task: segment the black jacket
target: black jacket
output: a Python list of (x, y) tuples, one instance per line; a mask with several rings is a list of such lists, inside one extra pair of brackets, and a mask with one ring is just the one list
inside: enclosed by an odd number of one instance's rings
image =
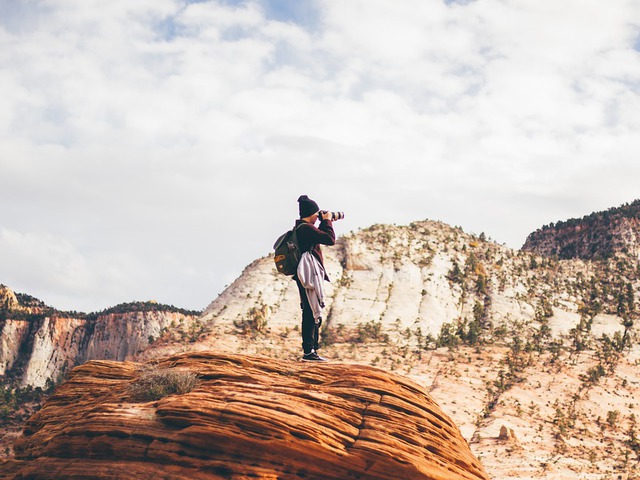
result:
[(336, 237), (331, 220), (321, 220), (319, 227), (317, 227), (300, 219), (296, 222), (298, 244), (302, 253), (309, 251), (317, 258), (324, 267), (323, 256), (320, 245), (326, 245), (330, 246), (335, 244)]

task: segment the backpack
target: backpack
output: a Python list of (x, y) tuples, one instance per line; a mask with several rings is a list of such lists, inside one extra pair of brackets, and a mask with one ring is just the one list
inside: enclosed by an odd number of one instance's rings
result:
[(297, 269), (302, 253), (300, 249), (297, 237), (297, 230), (301, 224), (299, 225), (281, 235), (276, 241), (274, 245), (274, 260), (276, 268), (278, 272), (288, 276), (294, 275), (297, 271)]

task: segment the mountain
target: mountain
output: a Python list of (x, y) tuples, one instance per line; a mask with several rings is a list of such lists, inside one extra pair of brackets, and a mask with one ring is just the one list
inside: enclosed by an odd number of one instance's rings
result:
[[(230, 478), (343, 480), (350, 477), (377, 480), (413, 479), (488, 480), (488, 476), (451, 420), (420, 386), (406, 379), (371, 367), (345, 364), (314, 365), (273, 360), (265, 363), (264, 358), (207, 352), (177, 355), (145, 364), (92, 361), (74, 370), (70, 377), (26, 425), (24, 433), (16, 443), (16, 458), (0, 465), (2, 478), (88, 478), (119, 478), (226, 479)], [(171, 380), (182, 388), (152, 395), (148, 391)]]
[[(461, 334), (463, 340), (483, 334), (491, 339), (517, 323), (539, 328), (543, 322), (553, 335), (567, 334), (587, 312), (593, 316), (595, 327), (600, 334), (623, 329), (618, 316), (636, 305), (629, 297), (637, 288), (638, 271), (633, 259), (620, 259), (614, 264), (573, 260), (563, 261), (529, 252), (515, 251), (479, 236), (467, 234), (460, 229), (438, 222), (424, 221), (405, 226), (378, 225), (340, 237), (335, 247), (325, 249), (327, 270), (333, 282), (326, 285), (325, 331), (330, 342), (370, 340), (372, 336), (397, 341), (408, 335), (423, 339), (425, 346), (434, 346), (435, 337), (452, 329)], [(299, 300), (294, 282), (274, 272), (272, 258), (267, 256), (250, 264), (238, 279), (205, 309), (201, 321), (220, 333), (257, 333), (266, 329), (275, 332), (296, 328), (299, 321)]]

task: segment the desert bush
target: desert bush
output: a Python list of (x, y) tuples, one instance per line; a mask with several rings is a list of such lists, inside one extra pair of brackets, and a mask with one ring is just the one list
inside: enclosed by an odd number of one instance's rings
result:
[(189, 342), (193, 343), (197, 341), (202, 334), (206, 332), (206, 326), (198, 319), (192, 321), (190, 325), (186, 334), (187, 338), (188, 338)]
[(382, 331), (382, 324), (379, 320), (378, 322), (372, 320), (366, 323), (358, 325), (356, 331), (356, 335), (354, 341), (357, 343), (363, 343), (368, 341), (381, 342), (385, 343), (389, 341), (389, 336)]
[(436, 340), (436, 348), (447, 347), (452, 350), (459, 345), (460, 339), (457, 335), (457, 329), (453, 323), (442, 323), (440, 332)]
[(247, 314), (247, 317), (241, 320), (234, 321), (234, 325), (244, 334), (254, 334), (263, 332), (267, 330), (268, 320), (271, 311), (269, 306), (264, 304), (260, 307), (254, 307), (250, 308)]
[(597, 366), (589, 368), (585, 375), (580, 375), (580, 379), (582, 380), (583, 384), (583, 388), (588, 388), (597, 384), (600, 380), (602, 378), (606, 376), (606, 372), (604, 368), (600, 363)]
[(527, 339), (523, 329), (516, 327), (516, 329), (509, 345), (509, 350), (507, 353), (505, 360), (510, 375), (514, 381), (521, 381), (519, 374), (523, 373), (527, 367), (533, 364), (533, 359), (531, 354), (532, 346)]
[(198, 385), (198, 378), (196, 374), (188, 371), (165, 368), (151, 368), (143, 371), (140, 375), (130, 386), (130, 394), (133, 401), (153, 401), (174, 394), (184, 394), (193, 390)]
[(607, 424), (611, 429), (615, 428), (617, 424), (619, 419), (620, 413), (617, 409), (613, 411), (608, 411), (607, 416)]
[(636, 429), (637, 427), (637, 421), (635, 416), (636, 415), (632, 414), (629, 416), (630, 424), (629, 430), (627, 434), (629, 438), (625, 442), (630, 449), (635, 453), (638, 458), (640, 458), (640, 441), (638, 438)]
[(590, 347), (592, 341), (591, 334), (591, 329), (593, 321), (593, 316), (588, 316), (582, 313), (578, 325), (570, 330), (570, 336), (574, 352), (584, 351)]
[[(451, 350), (456, 348), (460, 344), (475, 346), (483, 343), (483, 339), (481, 321), (464, 319), (463, 321), (442, 324), (438, 337), (434, 339), (432, 338), (428, 341), (435, 342), (435, 348), (447, 347)], [(428, 343), (426, 343), (425, 348), (427, 347)], [(481, 306), (481, 304), (476, 304)]]
[(577, 416), (575, 409), (575, 405), (569, 405), (568, 411), (566, 412), (562, 409), (558, 401), (554, 402), (555, 410), (555, 414), (552, 422), (556, 428), (555, 435), (557, 439), (559, 436), (566, 435), (568, 431), (574, 428), (576, 424)]
[(456, 261), (454, 261), (451, 270), (448, 272), (447, 277), (452, 283), (456, 283), (462, 285), (464, 282), (465, 276), (460, 267)]
[(476, 292), (479, 294), (485, 294), (485, 296), (488, 292), (487, 276), (485, 274), (481, 273), (479, 273), (476, 282)]
[(326, 346), (333, 345), (337, 343), (341, 343), (347, 341), (346, 325), (342, 324), (338, 324), (335, 328), (334, 326), (328, 324), (326, 328), (322, 331), (322, 343)]

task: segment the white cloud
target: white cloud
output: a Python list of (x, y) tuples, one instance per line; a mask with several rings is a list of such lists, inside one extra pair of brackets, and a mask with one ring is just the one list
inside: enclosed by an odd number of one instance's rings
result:
[(126, 265), (129, 272), (136, 260), (129, 258), (124, 253), (112, 252), (108, 258), (93, 254), (89, 251), (81, 253), (69, 239), (48, 234), (24, 233), (12, 230), (2, 229), (0, 233), (0, 261), (4, 271), (14, 283), (13, 288), (26, 288), (45, 293), (43, 300), (51, 304), (77, 302), (75, 309), (90, 306), (96, 301), (100, 301), (101, 297), (126, 297), (128, 290), (134, 288), (133, 279), (125, 275), (122, 267)]
[[(259, 1), (186, 3), (178, 0), (123, 2), (78, 0), (31, 2), (31, 9), (5, 7), (0, 25), (0, 86), (4, 94), (0, 107), (0, 200), (4, 206), (3, 240), (13, 253), (2, 257), (0, 281), (47, 299), (60, 299), (59, 308), (103, 308), (121, 301), (150, 298), (191, 308), (202, 308), (252, 260), (268, 252), (274, 238), (293, 221), (298, 194), (307, 193), (328, 208), (347, 211), (347, 219), (336, 227), (339, 232), (378, 222), (404, 223), (430, 216), (519, 246), (528, 232), (544, 223), (616, 205), (637, 198), (635, 153), (640, 145), (638, 116), (640, 65), (635, 47), (640, 31), (640, 5), (631, 0), (605, 6), (596, 1), (483, 0), (461, 4), (419, 0), (400, 2), (373, 0), (316, 2), (306, 18), (299, 9), (289, 15)], [(30, 255), (33, 249), (48, 255)]]

